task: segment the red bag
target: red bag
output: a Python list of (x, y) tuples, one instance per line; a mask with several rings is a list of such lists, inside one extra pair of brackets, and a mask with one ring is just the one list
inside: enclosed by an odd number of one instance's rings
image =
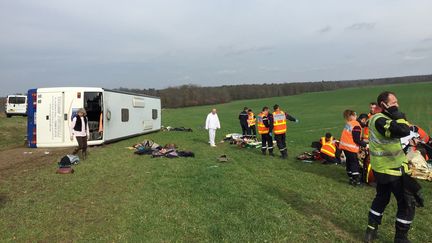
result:
[(72, 167), (62, 167), (58, 168), (58, 169), (56, 173), (59, 174), (69, 174), (74, 173), (74, 171)]

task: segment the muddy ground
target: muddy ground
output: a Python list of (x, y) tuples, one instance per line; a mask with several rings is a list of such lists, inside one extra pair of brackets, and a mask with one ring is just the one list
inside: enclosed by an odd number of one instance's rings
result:
[(0, 181), (9, 177), (27, 173), (28, 172), (42, 167), (51, 165), (56, 163), (65, 155), (72, 152), (73, 148), (35, 148), (19, 147), (11, 148), (0, 150)]

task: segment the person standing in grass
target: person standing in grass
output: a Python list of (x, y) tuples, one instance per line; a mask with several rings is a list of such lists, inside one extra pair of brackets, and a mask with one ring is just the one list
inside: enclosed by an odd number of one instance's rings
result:
[(248, 108), (246, 107), (245, 106), (243, 110), (239, 115), (239, 119), (242, 131), (242, 135), (247, 135), (248, 131)]
[(75, 137), (78, 143), (78, 147), (74, 149), (73, 153), (74, 155), (78, 153), (80, 149), (82, 154), (82, 159), (86, 160), (87, 154), (87, 141), (89, 137), (89, 127), (85, 109), (81, 108), (77, 111), (77, 115), (73, 117), (70, 128), (71, 128), (70, 134), (71, 134), (70, 138), (72, 142), (74, 136)]
[(248, 127), (248, 135), (250, 135), (254, 138), (256, 138), (256, 118), (252, 110), (253, 109), (248, 109), (248, 117), (247, 121)]
[(262, 144), (261, 150), (263, 155), (266, 155), (266, 151), (268, 150), (270, 156), (274, 156), (273, 151), (273, 141), (271, 131), (271, 125), (268, 118), (269, 114), (269, 108), (267, 107), (263, 107), (262, 112), (258, 114), (257, 119), (258, 132), (261, 136)]
[(409, 176), (410, 172), (408, 166), (408, 162), (401, 145), (400, 138), (410, 135), (410, 127), (403, 113), (399, 111), (399, 106), (398, 101), (394, 93), (386, 91), (380, 94), (377, 98), (377, 102), (382, 111), (372, 116), (369, 122), (370, 160), (371, 165), (377, 185), (376, 188), (376, 195), (369, 210), (368, 219), (368, 224), (365, 236), (365, 242), (373, 242), (377, 237), (378, 227), (381, 223), (384, 211), (389, 202), (392, 194), (395, 196), (397, 203), (397, 211), (395, 225), (396, 230), (395, 235), (394, 242), (410, 242), (408, 239), (408, 233), (410, 226), (414, 219), (416, 205), (423, 206), (423, 200), (417, 191), (413, 193), (412, 188), (419, 190), (419, 186), (415, 180)]
[(287, 159), (288, 158), (288, 154), (286, 144), (286, 142), (287, 120), (292, 121), (298, 123), (298, 119), (295, 118), (286, 113), (280, 109), (279, 105), (275, 104), (273, 108), (274, 108), (274, 111), (269, 117), (270, 124), (272, 124), (272, 130), (278, 147), (281, 154), (281, 158), (283, 159)]
[(355, 112), (351, 110), (346, 110), (343, 112), (343, 116), (346, 121), (340, 140), (339, 147), (344, 153), (346, 158), (346, 168), (347, 174), (349, 178), (349, 183), (354, 186), (361, 185), (360, 176), (360, 167), (358, 158), (358, 154), (360, 150), (360, 147), (366, 147), (367, 144), (361, 140), (361, 136), (362, 130), (360, 123), (356, 120), (357, 116)]
[(209, 131), (209, 142), (211, 147), (216, 147), (215, 141), (216, 131), (218, 129), (220, 129), (220, 122), (217, 113), (217, 111), (214, 107), (211, 112), (207, 115), (205, 126), (205, 129)]

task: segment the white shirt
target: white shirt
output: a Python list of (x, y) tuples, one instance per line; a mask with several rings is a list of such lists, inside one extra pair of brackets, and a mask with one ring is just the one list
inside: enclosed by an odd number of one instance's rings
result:
[(220, 129), (220, 124), (219, 119), (217, 114), (209, 113), (207, 116), (205, 125), (205, 129)]
[(73, 136), (82, 137), (89, 136), (89, 126), (87, 121), (87, 127), (85, 127), (85, 124), (84, 117), (81, 117), (81, 122), (82, 126), (81, 127), (81, 131), (78, 131), (74, 130), (74, 128), (76, 123), (77, 117), (75, 117), (72, 119), (71, 128), (71, 135)]

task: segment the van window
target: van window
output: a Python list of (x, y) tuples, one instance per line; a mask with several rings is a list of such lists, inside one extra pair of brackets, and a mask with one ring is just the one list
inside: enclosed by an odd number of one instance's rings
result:
[(155, 120), (158, 118), (158, 113), (157, 109), (152, 109), (152, 119)]
[(24, 104), (26, 101), (26, 97), (9, 97), (8, 99), (8, 103), (13, 104)]
[(124, 122), (128, 122), (129, 120), (129, 109), (124, 108), (122, 109), (121, 110), (121, 121)]

